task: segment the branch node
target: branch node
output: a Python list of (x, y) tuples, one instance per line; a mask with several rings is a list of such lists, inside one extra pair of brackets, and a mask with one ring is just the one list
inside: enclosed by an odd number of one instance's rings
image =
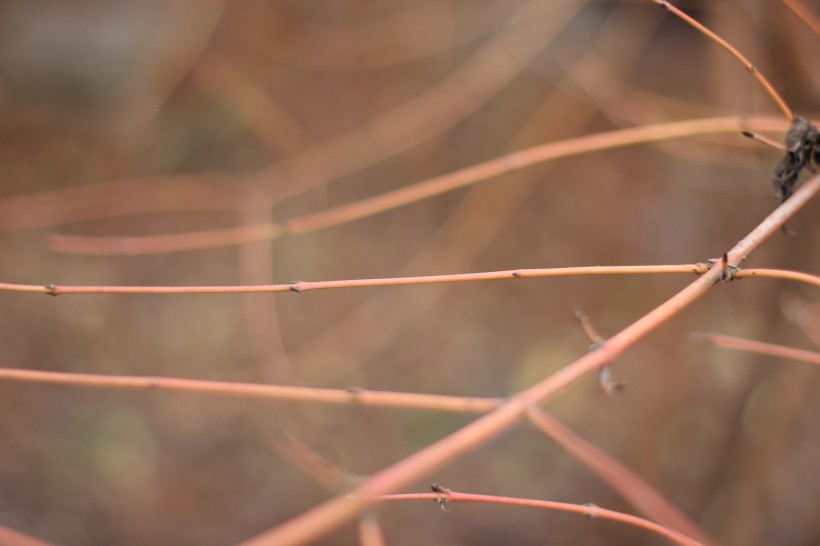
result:
[(360, 387), (349, 387), (344, 390), (350, 395), (351, 400), (355, 403), (361, 403), (361, 395), (363, 391)]
[(296, 293), (300, 293), (304, 290), (303, 289), (301, 285), (303, 281), (293, 281), (289, 283), (289, 290)]
[(735, 279), (735, 275), (741, 268), (733, 265), (729, 265), (728, 260), (728, 254), (724, 253), (721, 259), (721, 272), (719, 278), (721, 282), (726, 283), (730, 282)]
[(520, 278), (521, 274), (519, 270), (518, 272), (517, 270), (512, 272), (512, 277), (519, 278)]
[(430, 487), (433, 492), (437, 494), (434, 500), (441, 508), (444, 512), (450, 512), (446, 507), (447, 500), (447, 496), (450, 492), (450, 489), (440, 485), (437, 483), (433, 483)]
[(58, 294), (55, 284), (51, 283), (49, 283), (44, 285), (47, 294), (48, 294), (55, 297), (60, 294)]
[(596, 514), (598, 507), (595, 503), (584, 503), (586, 504), (581, 505), (590, 509), (584, 513), (585, 517), (592, 519), (596, 517)]

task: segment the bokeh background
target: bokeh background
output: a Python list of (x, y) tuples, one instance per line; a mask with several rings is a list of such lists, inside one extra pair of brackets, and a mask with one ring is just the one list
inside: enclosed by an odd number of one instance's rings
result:
[[(720, 255), (775, 207), (769, 178), (780, 153), (735, 134), (624, 148), (540, 164), (370, 218), (274, 241), (148, 255), (98, 256), (55, 250), (58, 235), (141, 236), (218, 229), (292, 218), (370, 197), (533, 145), (615, 128), (718, 115), (778, 115), (746, 71), (713, 43), (647, 1), (389, 0), (34, 2), (7, 0), (0, 11), (0, 282), (37, 284), (132, 285), (248, 284), (451, 273), (532, 267), (689, 263)], [(242, 296), (64, 296), (0, 293), (0, 366), (42, 370), (175, 377), (480, 396), (507, 396), (552, 373), (586, 352), (590, 346), (573, 315), (580, 307), (605, 337), (614, 334), (692, 280), (685, 276), (567, 278)], [(0, 392), (0, 524), (60, 545), (233, 544), (287, 520), (338, 493), (349, 483), (405, 457), (475, 418), (470, 415), (252, 400), (196, 394), (95, 389), (1, 382)], [(613, 375), (630, 383), (623, 394), (606, 398), (590, 376), (545, 405), (561, 421), (638, 472), (726, 545), (802, 545), (820, 542), (820, 372), (811, 366), (692, 344), (690, 331), (720, 332), (816, 350), (820, 334), (817, 290), (780, 280), (745, 280), (720, 287), (615, 362)], [(659, 539), (623, 525), (522, 508), (458, 505), (445, 514), (430, 502), (381, 505), (378, 515), (390, 545), (660, 544)], [(425, 492), (433, 480), (461, 491), (594, 504), (631, 512), (625, 501), (538, 432), (524, 424), (408, 489)], [(817, 117), (819, 39), (780, 2), (736, 1), (679, 3), (750, 56), (796, 110)], [(798, 237), (774, 236), (745, 265), (820, 272), (820, 204), (810, 204), (789, 224)], [(356, 544), (354, 525), (321, 540), (320, 544)]]

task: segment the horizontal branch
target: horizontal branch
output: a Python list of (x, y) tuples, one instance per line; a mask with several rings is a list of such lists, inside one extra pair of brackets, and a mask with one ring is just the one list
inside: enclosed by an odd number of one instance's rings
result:
[(731, 336), (724, 335), (694, 332), (691, 336), (692, 340), (699, 343), (711, 344), (716, 346), (761, 354), (820, 365), (820, 353), (812, 351), (798, 349), (790, 347)]
[(597, 518), (606, 519), (645, 529), (683, 546), (702, 546), (700, 543), (680, 533), (643, 518), (603, 508), (590, 504), (584, 505), (542, 500), (479, 494), (462, 493), (447, 489), (445, 493), (399, 494), (383, 495), (376, 498), (380, 501), (432, 500), (443, 507), (452, 503), (466, 502), (473, 503), (486, 503), (530, 507), (579, 514), (593, 519)]
[[(608, 275), (680, 274), (704, 274), (711, 266), (705, 262), (695, 264), (614, 266), (589, 266), (529, 269), (518, 269), (484, 272), (423, 276), (319, 281), (298, 281), (284, 284), (262, 285), (184, 286), (75, 286), (51, 284), (39, 285), (0, 283), (0, 291), (43, 293), (55, 296), (70, 294), (218, 294), (291, 292), (296, 293), (320, 290), (354, 288), (417, 285), (553, 277)], [(802, 282), (820, 287), (820, 277), (807, 273), (775, 269), (750, 269), (733, 272), (732, 278), (737, 279), (755, 277), (777, 278)]]
[(184, 379), (180, 378), (86, 374), (0, 368), (0, 380), (55, 384), (71, 386), (96, 387), (135, 390), (162, 390), (191, 392), (282, 400), (383, 407), (406, 408), (468, 413), (483, 413), (495, 409), (503, 402), (499, 399), (437, 395), (366, 390), (357, 388), (345, 389), (332, 389)]
[(662, 274), (677, 273), (703, 274), (710, 266), (702, 264), (631, 266), (593, 266), (535, 269), (519, 269), (487, 272), (441, 275), (325, 281), (300, 281), (284, 284), (245, 286), (73, 286), (51, 284), (41, 285), (29, 285), (0, 283), (0, 291), (37, 292), (56, 296), (66, 294), (195, 294), (291, 292), (298, 293), (317, 290), (348, 288), (433, 284), (528, 278), (592, 275)]
[(776, 269), (744, 269), (734, 273), (732, 277), (738, 279), (742, 278), (761, 277), (776, 278), (801, 282), (820, 287), (820, 276), (813, 275), (808, 273)]

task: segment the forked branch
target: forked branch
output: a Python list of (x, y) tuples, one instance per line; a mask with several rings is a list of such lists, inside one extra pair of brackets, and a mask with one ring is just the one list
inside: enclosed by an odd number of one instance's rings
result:
[[(377, 501), (379, 496), (393, 492), (412, 483), (436, 468), (455, 459), (492, 439), (518, 422), (532, 407), (545, 401), (587, 374), (621, 354), (648, 334), (695, 302), (720, 281), (722, 270), (713, 268), (665, 302), (605, 342), (601, 348), (580, 358), (554, 374), (509, 399), (507, 403), (463, 428), (371, 476), (349, 495), (332, 499), (285, 523), (245, 542), (245, 546), (289, 546), (306, 543), (327, 533), (365, 511)], [(820, 191), (820, 175), (815, 175), (727, 253), (729, 266), (738, 266), (764, 241), (779, 230), (782, 225)]]

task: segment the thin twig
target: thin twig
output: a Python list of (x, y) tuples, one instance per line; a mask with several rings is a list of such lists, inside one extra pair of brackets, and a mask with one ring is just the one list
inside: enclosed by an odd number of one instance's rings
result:
[[(611, 370), (612, 362), (608, 362), (599, 368), (597, 381), (600, 389), (605, 395), (612, 395), (617, 392), (622, 391), (627, 385), (627, 381), (613, 381)], [(591, 343), (590, 350), (596, 350), (604, 344), (606, 339), (598, 333), (588, 316), (579, 309), (577, 309), (575, 314), (583, 330)]]
[(483, 413), (497, 408), (501, 403), (501, 399), (452, 396), (367, 390), (356, 388), (346, 389), (333, 389), (241, 383), (162, 377), (128, 376), (120, 375), (114, 376), (4, 368), (0, 368), (0, 381), (5, 380), (78, 386), (139, 390), (162, 390), (192, 392), (293, 401), (301, 401), (334, 404), (406, 408), (468, 413)]
[(758, 133), (750, 131), (742, 131), (743, 136), (771, 147), (777, 149), (781, 151), (786, 151), (786, 146), (781, 142), (776, 141)]
[(755, 277), (761, 277), (776, 278), (801, 282), (820, 287), (820, 276), (813, 275), (808, 273), (787, 270), (773, 269), (766, 269), (756, 268), (754, 269), (743, 269), (738, 271), (733, 274), (733, 278), (737, 279)]
[(679, 273), (701, 274), (708, 269), (707, 264), (698, 264), (631, 266), (592, 266), (538, 269), (521, 269), (473, 273), (409, 277), (322, 281), (301, 281), (285, 284), (245, 286), (68, 286), (54, 284), (40, 285), (28, 285), (0, 283), (0, 291), (39, 292), (55, 296), (69, 294), (215, 294), (242, 293), (291, 292), (300, 293), (314, 290), (431, 284), (528, 278), (597, 275), (661, 274)]
[[(537, 278), (573, 276), (666, 274), (702, 274), (710, 268), (705, 262), (695, 264), (626, 266), (590, 266), (532, 269), (519, 269), (472, 273), (424, 276), (322, 281), (299, 281), (285, 284), (240, 286), (236, 285), (208, 286), (75, 286), (51, 284), (39, 285), (0, 283), (0, 291), (44, 293), (55, 296), (73, 294), (215, 294), (303, 292), (320, 290), (371, 287), (398, 286)], [(806, 273), (786, 270), (757, 268), (733, 272), (732, 279), (757, 277), (780, 278), (820, 286), (820, 277)]]
[(705, 343), (721, 347), (729, 348), (749, 352), (805, 362), (816, 365), (820, 365), (820, 353), (812, 351), (805, 350), (753, 340), (724, 335), (695, 332), (690, 335), (692, 340), (699, 343)]
[(667, 539), (676, 544), (687, 546), (699, 546), (703, 544), (678, 532), (643, 518), (599, 507), (591, 504), (583, 505), (533, 499), (464, 493), (446, 489), (446, 493), (400, 494), (382, 495), (376, 498), (380, 501), (431, 500), (441, 503), (441, 499), (446, 499), (447, 504), (460, 502), (477, 503), (487, 503), (538, 508), (578, 514), (594, 519), (598, 518), (611, 520), (648, 530)]
[(728, 52), (739, 61), (741, 62), (746, 69), (760, 84), (769, 96), (771, 97), (790, 123), (794, 121), (794, 113), (767, 79), (763, 75), (748, 59), (729, 43), (693, 18), (683, 12), (666, 0), (650, 0), (669, 11), (708, 37)]

